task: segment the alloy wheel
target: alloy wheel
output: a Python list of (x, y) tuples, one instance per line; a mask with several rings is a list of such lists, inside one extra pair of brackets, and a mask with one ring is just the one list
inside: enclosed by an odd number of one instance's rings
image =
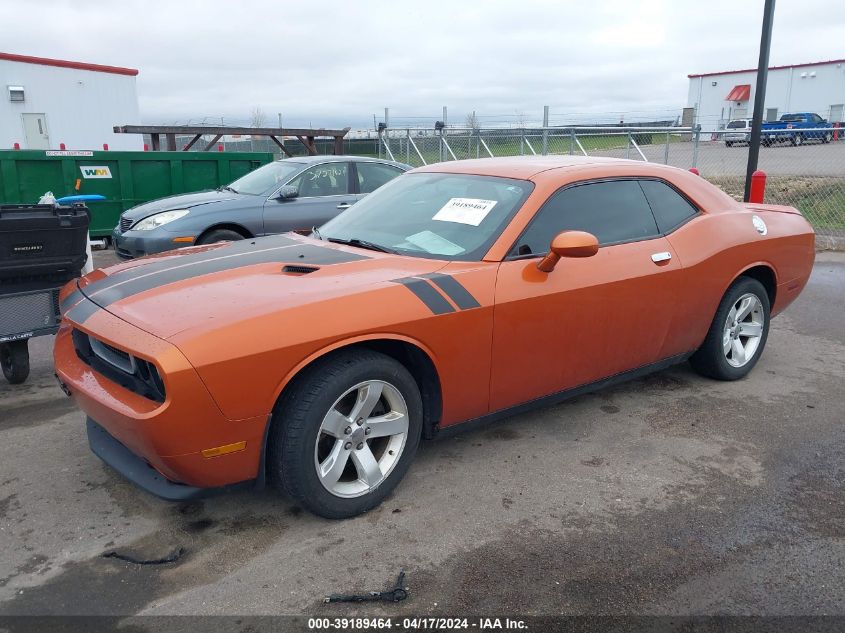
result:
[(370, 492), (385, 480), (398, 462), (404, 449), (408, 435), (408, 407), (400, 391), (389, 383), (377, 379), (356, 384), (341, 395), (323, 418), (316, 441), (314, 460), (318, 478), (323, 486), (335, 496), (348, 498), (361, 496)]
[(746, 292), (734, 304), (729, 312), (724, 326), (722, 339), (723, 349), (727, 362), (733, 367), (744, 367), (755, 355), (759, 347), (764, 328), (764, 321), (765, 317), (762, 303), (756, 295)]

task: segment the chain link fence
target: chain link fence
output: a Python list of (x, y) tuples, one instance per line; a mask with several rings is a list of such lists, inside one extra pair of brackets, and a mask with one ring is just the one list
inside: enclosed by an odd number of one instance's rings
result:
[[(388, 129), (377, 139), (351, 139), (347, 141), (347, 154), (373, 155), (417, 166), (444, 161), (491, 157), (529, 155), (575, 155), (616, 157), (666, 164), (685, 169), (696, 167), (705, 178), (739, 200), (743, 197), (748, 150), (747, 139), (735, 130), (704, 131), (699, 128), (665, 127), (571, 127), (567, 128), (500, 128), (492, 129), (448, 128), (442, 131), (418, 128)], [(768, 174), (766, 203), (791, 205), (801, 210), (819, 233), (845, 236), (845, 129), (820, 128), (802, 131), (796, 144), (788, 137), (770, 137), (760, 150), (759, 167)], [(377, 145), (377, 152), (367, 152), (373, 142)], [(355, 148), (356, 140), (366, 143)]]

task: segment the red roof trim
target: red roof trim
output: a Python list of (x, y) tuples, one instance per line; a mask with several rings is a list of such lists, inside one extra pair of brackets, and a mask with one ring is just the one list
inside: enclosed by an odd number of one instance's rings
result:
[(0, 52), (0, 60), (5, 60), (17, 62), (59, 67), (132, 76), (137, 76), (139, 71), (136, 69), (88, 63), (56, 59), (44, 58), (39, 57)]
[[(776, 66), (770, 66), (767, 70), (779, 70), (793, 68), (807, 67), (832, 64), (841, 63), (845, 63), (845, 59), (836, 59), (834, 60), (823, 61), (799, 64)], [(751, 69), (724, 71), (720, 72), (713, 72), (698, 74), (689, 74), (687, 78), (693, 78), (725, 75), (752, 72), (756, 72), (757, 68), (751, 68)]]

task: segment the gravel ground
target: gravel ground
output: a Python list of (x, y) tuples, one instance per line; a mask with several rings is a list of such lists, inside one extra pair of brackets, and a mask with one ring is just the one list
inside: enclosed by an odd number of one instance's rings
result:
[[(236, 493), (182, 505), (163, 502), (140, 492), (102, 465), (87, 447), (82, 418), (53, 382), (48, 338), (32, 340), (33, 374), (25, 385), (0, 387), (0, 614), (266, 614), (371, 615), (487, 613), (512, 614), (845, 614), (845, 436), (842, 432), (845, 389), (845, 253), (820, 253), (807, 289), (790, 309), (774, 321), (765, 354), (747, 380), (722, 384), (698, 377), (686, 365), (449, 439), (424, 444), (407, 478), (383, 507), (356, 519), (334, 522), (312, 517), (273, 491)], [(403, 603), (360, 606), (321, 604), (326, 593), (374, 590), (388, 584), (404, 568), (412, 595)], [(175, 564), (139, 566), (100, 556), (115, 549), (141, 557), (162, 557), (181, 547), (186, 552)], [(97, 253), (101, 265), (110, 254)]]

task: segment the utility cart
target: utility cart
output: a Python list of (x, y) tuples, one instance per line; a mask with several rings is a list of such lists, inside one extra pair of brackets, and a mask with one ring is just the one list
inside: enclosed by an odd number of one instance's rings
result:
[(60, 319), (58, 297), (61, 287), (71, 279), (78, 277), (87, 259), (89, 212), (84, 204), (63, 205), (39, 204), (35, 205), (0, 205), (0, 366), (6, 379), (12, 384), (23, 383), (29, 375), (29, 360), (28, 341), (31, 337), (53, 334), (57, 331)]

